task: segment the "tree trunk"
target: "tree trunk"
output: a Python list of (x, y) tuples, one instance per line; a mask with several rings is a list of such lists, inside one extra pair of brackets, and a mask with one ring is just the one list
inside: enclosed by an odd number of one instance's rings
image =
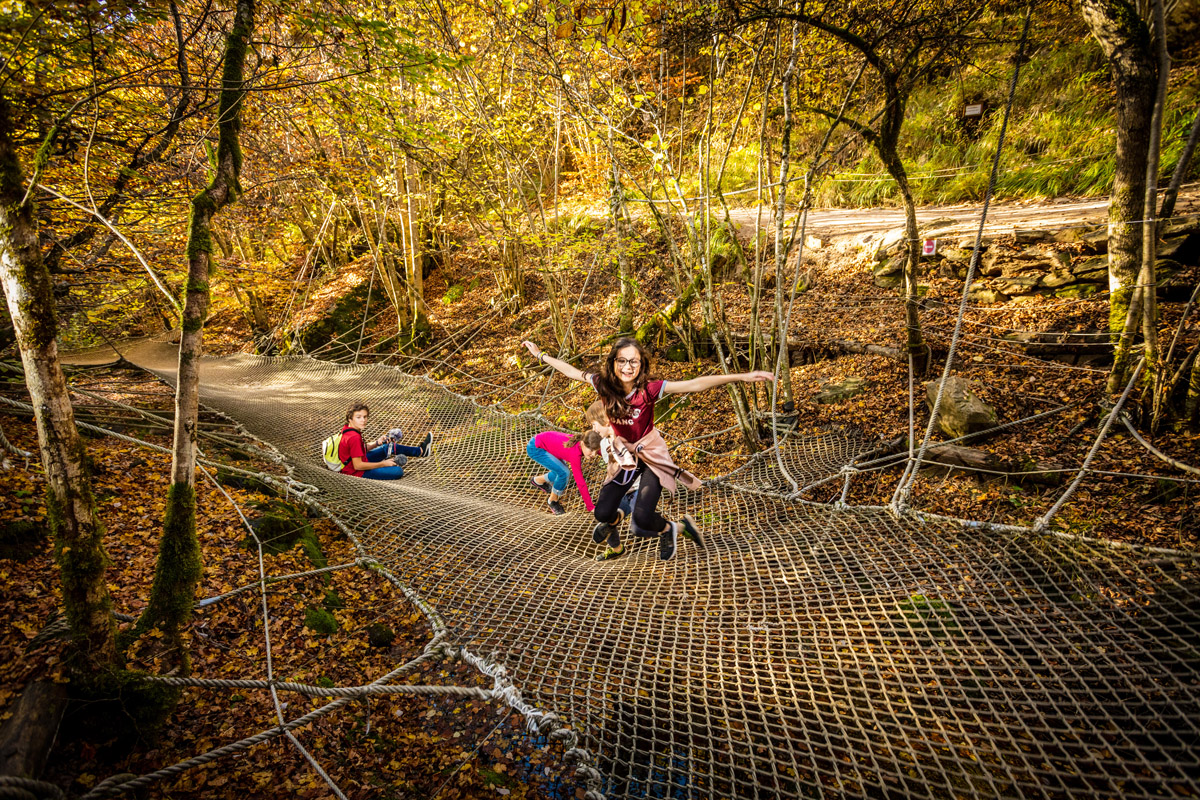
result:
[[(34, 779), (39, 778), (59, 731), (59, 726), (67, 705), (67, 686), (48, 680), (37, 680), (26, 685), (21, 694), (7, 709), (11, 715), (0, 728), (0, 776), (11, 776)], [(8, 797), (23, 797), (23, 794), (9, 794)]]
[(218, 115), (218, 141), (215, 172), (208, 187), (193, 198), (187, 250), (188, 272), (178, 365), (173, 448), (172, 481), (167, 500), (163, 532), (149, 601), (136, 626), (139, 632), (160, 626), (184, 673), (190, 669), (189, 660), (180, 643), (180, 628), (190, 619), (195, 591), (203, 572), (196, 523), (195, 478), (199, 375), (199, 361), (203, 351), (203, 325), (208, 313), (210, 296), (209, 281), (212, 264), (212, 219), (219, 210), (236, 200), (241, 190), (240, 112), (244, 93), (244, 61), (254, 25), (254, 0), (238, 0), (232, 28), (227, 36)]
[(1173, 216), (1175, 205), (1179, 191), (1186, 176), (1200, 136), (1200, 112), (1197, 112), (1193, 121), (1188, 139), (1179, 161), (1176, 165), (1169, 187), (1164, 194), (1159, 216), (1160, 222)]
[(406, 226), (406, 237), (408, 246), (405, 250), (408, 268), (408, 298), (411, 311), (412, 326), (409, 336), (414, 340), (423, 340), (431, 333), (424, 298), (423, 283), (424, 279), (420, 232), (421, 224), (418, 219), (418, 208), (413, 193), (417, 182), (414, 163), (406, 153), (404, 157), (403, 190), (406, 201), (403, 221)]
[(610, 186), (610, 208), (618, 266), (618, 278), (620, 285), (620, 297), (617, 329), (624, 334), (633, 331), (634, 277), (626, 255), (622, 189), (619, 178), (619, 165), (614, 157), (611, 161)]
[(901, 195), (905, 213), (906, 262), (904, 267), (905, 331), (906, 350), (913, 361), (914, 374), (921, 375), (928, 369), (930, 357), (929, 349), (924, 341), (919, 314), (919, 298), (917, 290), (917, 274), (919, 265), (920, 245), (914, 200), (903, 163), (898, 153), (897, 146), (906, 104), (892, 86), (887, 88), (888, 102), (875, 145), (885, 168), (896, 182)]
[(635, 338), (640, 342), (645, 342), (646, 338), (657, 331), (666, 329), (672, 326), (679, 318), (685, 314), (696, 296), (697, 291), (705, 278), (702, 273), (697, 273), (691, 282), (685, 287), (683, 292), (673, 301), (652, 314), (634, 333)]
[(1185, 418), (1188, 422), (1189, 428), (1192, 432), (1200, 432), (1200, 357), (1196, 357), (1193, 361), (1189, 379), (1185, 402)]
[(1153, 0), (1155, 22), (1157, 66), (1157, 85), (1146, 164), (1146, 183), (1143, 210), (1143, 247), (1140, 279), (1144, 287), (1143, 331), (1145, 368), (1144, 379), (1152, 394), (1150, 402), (1152, 417), (1152, 430), (1157, 429), (1162, 416), (1163, 384), (1164, 371), (1159, 361), (1157, 287), (1156, 261), (1158, 236), (1156, 222), (1158, 175), (1160, 164), (1160, 148), (1162, 124), (1167, 96), (1170, 64), (1166, 41), (1166, 27), (1163, 0)]
[(1141, 219), (1145, 189), (1146, 159), (1149, 147), (1151, 121), (1155, 99), (1156, 70), (1148, 27), (1138, 16), (1135, 5), (1127, 0), (1082, 0), (1083, 18), (1108, 59), (1114, 82), (1117, 108), (1116, 165), (1109, 214), (1109, 244), (1110, 331), (1115, 338), (1122, 332), (1140, 265), (1142, 244), (1142, 228), (1136, 221)]
[(774, 217), (775, 292), (774, 349), (776, 353), (777, 384), (778, 388), (777, 401), (784, 409), (790, 411), (794, 406), (790, 373), (790, 361), (786, 343), (788, 333), (784, 328), (783, 296), (787, 258), (791, 243), (784, 241), (786, 203), (791, 144), (790, 139), (793, 123), (790, 93), (796, 64), (796, 36), (797, 26), (793, 23), (792, 34), (792, 48), (781, 81), (781, 88), (783, 99), (783, 118), (778, 186)]
[(103, 546), (104, 528), (98, 516), (84, 462), (84, 448), (77, 431), (66, 382), (59, 364), (56, 337), (57, 329), (52, 282), (41, 256), (36, 225), (29, 202), (21, 203), (25, 195), (24, 178), (12, 140), (11, 110), (6, 98), (0, 97), (0, 276), (25, 371), (25, 380), (34, 408), (41, 458), (45, 475), (47, 512), (57, 562), (61, 570), (63, 603), (81, 659), (80, 666), (86, 672), (96, 673), (119, 665), (115, 628), (105, 576), (108, 558)]

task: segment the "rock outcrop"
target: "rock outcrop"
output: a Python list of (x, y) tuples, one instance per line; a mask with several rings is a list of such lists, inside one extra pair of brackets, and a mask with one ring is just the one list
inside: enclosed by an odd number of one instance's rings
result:
[[(972, 390), (970, 382), (958, 376), (948, 376), (939, 411), (937, 423), (941, 431), (948, 436), (955, 438), (991, 428), (998, 424), (998, 416), (995, 410), (978, 398)], [(925, 384), (927, 405), (932, 410), (937, 394), (940, 380), (932, 380)]]
[[(1108, 289), (1107, 229), (1103, 226), (1073, 227), (1056, 230), (1015, 230), (1013, 237), (985, 240), (986, 248), (981, 254), (970, 294), (970, 302), (989, 305), (1036, 295), (1079, 299)], [(1156, 264), (1161, 299), (1167, 302), (1185, 300), (1192, 286), (1188, 267), (1200, 266), (1200, 216), (1179, 219), (1163, 227)], [(903, 229), (897, 229), (864, 240), (876, 286), (894, 289), (901, 284), (905, 257), (902, 251)], [(973, 237), (954, 244), (948, 240), (935, 255), (922, 258), (921, 268), (947, 279), (965, 280), (972, 253)], [(922, 227), (922, 236), (935, 237), (937, 229), (952, 220), (937, 220)]]

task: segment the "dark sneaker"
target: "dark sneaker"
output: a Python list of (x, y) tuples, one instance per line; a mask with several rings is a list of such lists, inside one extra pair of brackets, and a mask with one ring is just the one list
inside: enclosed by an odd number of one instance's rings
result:
[(544, 492), (548, 495), (550, 492), (550, 488), (548, 484), (542, 483), (538, 483), (535, 479), (531, 477), (528, 482), (535, 488), (540, 490)]
[(702, 539), (701, 532), (694, 518), (689, 514), (685, 514), (682, 519), (683, 530), (681, 532), (683, 538), (690, 540), (703, 550), (705, 546)]
[(625, 554), (625, 548), (617, 549), (608, 546), (603, 552), (594, 557), (596, 561), (605, 561), (617, 558)]
[(606, 542), (612, 547), (618, 547), (620, 543), (619, 528), (622, 524), (625, 516), (623, 511), (618, 510), (618, 516), (616, 520), (611, 523), (598, 523), (593, 530), (593, 541), (597, 544), (602, 544)]
[(607, 523), (602, 523), (598, 522), (593, 529), (593, 541), (597, 544), (602, 544), (607, 541), (614, 527)]
[(554, 500), (549, 500), (548, 503), (549, 507), (553, 514), (558, 515), (562, 515), (567, 514), (565, 510), (559, 502)]
[(421, 451), (421, 457), (430, 457), (433, 453), (433, 436), (432, 432), (428, 432), (423, 440), (418, 446)]
[(659, 534), (659, 547), (660, 559), (665, 561), (670, 560), (674, 557), (676, 550), (679, 524), (674, 522), (670, 522), (666, 531)]

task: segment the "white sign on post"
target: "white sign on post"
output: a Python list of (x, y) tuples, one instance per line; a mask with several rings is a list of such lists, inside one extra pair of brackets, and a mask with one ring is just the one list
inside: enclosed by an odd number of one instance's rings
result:
[(983, 104), (969, 104), (964, 107), (963, 117), (975, 117), (982, 116), (983, 110)]
[(923, 241), (922, 255), (927, 256), (937, 255), (937, 239), (927, 239)]

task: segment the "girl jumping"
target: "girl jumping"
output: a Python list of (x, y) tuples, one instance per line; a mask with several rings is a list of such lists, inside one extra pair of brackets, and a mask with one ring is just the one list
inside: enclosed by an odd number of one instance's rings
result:
[[(666, 561), (674, 557), (679, 535), (703, 547), (701, 532), (693, 519), (686, 513), (680, 521), (668, 521), (658, 513), (657, 507), (662, 490), (675, 491), (677, 479), (690, 488), (700, 487), (697, 479), (674, 464), (665, 441), (654, 427), (654, 405), (662, 395), (699, 392), (735, 382), (757, 382), (775, 380), (772, 373), (763, 371), (726, 375), (705, 376), (683, 381), (651, 380), (650, 356), (636, 339), (625, 337), (615, 342), (603, 362), (599, 373), (586, 373), (545, 353), (531, 341), (522, 342), (531, 354), (570, 379), (588, 383), (596, 390), (604, 404), (612, 430), (636, 456), (640, 487), (633, 513), (633, 524), (642, 531), (659, 533), (659, 557)], [(594, 515), (598, 523), (593, 535), (596, 543), (607, 542), (607, 547), (597, 560), (616, 558), (625, 552), (616, 523), (620, 520), (618, 506), (628, 487), (606, 478), (595, 506)]]

